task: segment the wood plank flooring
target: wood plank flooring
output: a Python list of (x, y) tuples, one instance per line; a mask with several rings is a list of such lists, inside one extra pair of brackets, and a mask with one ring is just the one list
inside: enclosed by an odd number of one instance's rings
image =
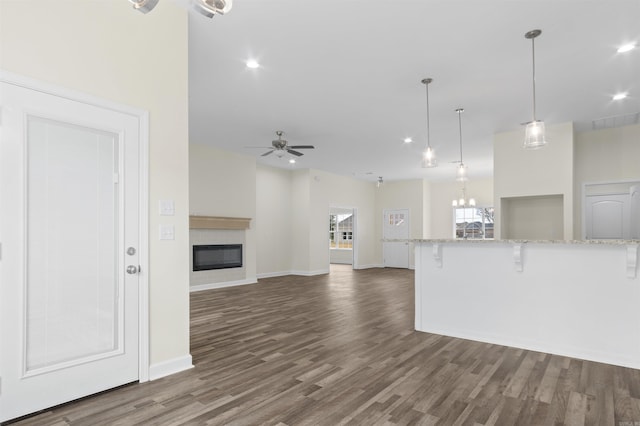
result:
[(376, 269), (353, 271), (349, 267), (335, 266), (329, 276), (260, 279), (259, 284), (194, 293), (191, 297), (191, 350), (196, 368), (148, 383), (134, 384), (67, 404), (15, 423), (22, 425), (222, 425), (411, 425), (587, 425), (640, 426), (640, 371), (564, 357), (413, 331), (413, 272), (408, 270)]

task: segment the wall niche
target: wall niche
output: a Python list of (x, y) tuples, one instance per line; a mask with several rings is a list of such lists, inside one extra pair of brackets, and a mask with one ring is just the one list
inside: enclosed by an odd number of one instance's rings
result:
[(550, 240), (562, 240), (564, 236), (564, 198), (562, 194), (553, 194), (549, 195), (501, 198), (501, 209), (502, 213), (501, 224), (503, 239)]

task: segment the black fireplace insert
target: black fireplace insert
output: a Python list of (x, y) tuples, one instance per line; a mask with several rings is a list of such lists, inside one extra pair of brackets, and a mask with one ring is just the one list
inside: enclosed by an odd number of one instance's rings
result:
[(198, 271), (231, 268), (238, 268), (243, 266), (242, 261), (242, 244), (225, 244), (221, 245), (193, 245), (193, 271)]

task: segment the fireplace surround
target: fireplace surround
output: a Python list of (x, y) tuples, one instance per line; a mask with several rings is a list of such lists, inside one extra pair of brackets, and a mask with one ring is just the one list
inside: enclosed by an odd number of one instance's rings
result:
[[(251, 219), (236, 217), (202, 216), (190, 215), (189, 246), (189, 262), (191, 266), (189, 273), (190, 291), (198, 291), (235, 285), (255, 283), (255, 272), (252, 267), (248, 277), (247, 266), (252, 264), (246, 258), (253, 255), (247, 244), (247, 233), (250, 229), (250, 223)], [(226, 254), (222, 255), (222, 263), (228, 263), (219, 268), (211, 269), (198, 266), (202, 259), (197, 259), (202, 255), (215, 257), (221, 253), (201, 253), (197, 246), (241, 246), (241, 253), (236, 251), (235, 256), (239, 255), (240, 265), (235, 261), (231, 261)], [(205, 258), (206, 263), (211, 263)]]

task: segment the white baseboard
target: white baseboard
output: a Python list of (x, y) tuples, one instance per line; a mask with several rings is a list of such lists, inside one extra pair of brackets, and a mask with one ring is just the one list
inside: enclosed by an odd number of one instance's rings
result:
[(361, 269), (380, 268), (384, 268), (384, 264), (370, 264), (368, 265), (359, 265), (356, 267), (353, 268), (355, 269)]
[(310, 276), (329, 274), (329, 269), (322, 269), (324, 270), (308, 271), (291, 271), (291, 275)]
[(275, 272), (261, 273), (257, 274), (257, 278), (259, 279), (266, 278), (279, 277), (283, 276), (292, 275), (292, 271), (281, 271), (279, 272)]
[(480, 342), (551, 354), (590, 361), (614, 365), (636, 369), (640, 369), (640, 364), (637, 359), (630, 358), (624, 354), (621, 354), (614, 350), (597, 350), (564, 344), (556, 344), (538, 341), (527, 338), (516, 338), (491, 334), (482, 334), (472, 331), (433, 327), (424, 330), (416, 328), (416, 330), (424, 332)]
[(154, 380), (173, 374), (193, 368), (192, 359), (190, 354), (182, 357), (169, 360), (161, 362), (156, 364), (150, 365), (149, 370), (149, 380)]
[(194, 292), (206, 290), (222, 288), (236, 286), (251, 284), (257, 284), (257, 278), (249, 278), (249, 279), (233, 281), (215, 283), (195, 285), (190, 287), (190, 292)]

